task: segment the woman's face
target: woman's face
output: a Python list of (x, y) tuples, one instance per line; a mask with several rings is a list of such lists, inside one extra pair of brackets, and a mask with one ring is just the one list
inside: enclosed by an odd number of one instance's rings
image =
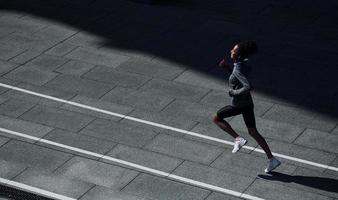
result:
[(239, 53), (238, 55), (239, 51), (238, 45), (235, 45), (231, 51), (231, 59), (235, 61), (236, 60), (239, 58)]

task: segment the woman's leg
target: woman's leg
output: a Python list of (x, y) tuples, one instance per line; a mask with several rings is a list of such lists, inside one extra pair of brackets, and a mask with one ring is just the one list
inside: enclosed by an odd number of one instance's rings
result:
[(213, 120), (215, 124), (221, 128), (223, 130), (229, 134), (233, 137), (236, 138), (240, 136), (232, 129), (232, 128), (229, 123), (224, 120), (225, 119), (221, 119), (216, 115), (215, 115)]
[(265, 140), (259, 133), (256, 128), (248, 128), (248, 131), (250, 135), (251, 135), (264, 151), (266, 154), (268, 158), (269, 159), (273, 158), (273, 156), (268, 145)]
[(273, 156), (268, 145), (266, 141), (261, 134), (257, 131), (255, 118), (254, 113), (254, 106), (252, 105), (244, 109), (243, 113), (243, 117), (246, 125), (248, 129), (249, 134), (251, 135), (264, 151), (269, 159), (273, 158)]
[(228, 105), (220, 109), (214, 117), (213, 120), (213, 122), (223, 130), (235, 138), (239, 137), (239, 136), (232, 128), (228, 122), (223, 119), (229, 117), (234, 116), (240, 114), (240, 111), (236, 108), (232, 106)]

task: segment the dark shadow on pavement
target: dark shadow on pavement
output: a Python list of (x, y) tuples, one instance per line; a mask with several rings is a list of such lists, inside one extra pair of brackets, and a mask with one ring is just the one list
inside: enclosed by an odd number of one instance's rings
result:
[(338, 180), (330, 178), (318, 177), (304, 176), (300, 176), (296, 175), (294, 176), (281, 173), (277, 172), (271, 172), (271, 174), (269, 175), (258, 175), (260, 178), (272, 181), (276, 181), (288, 183), (294, 183), (310, 187), (317, 189), (326, 191), (331, 192), (338, 193)]
[(197, 0), (191, 0), (175, 1), (163, 0), (151, 5), (122, 0), (33, 0), (28, 2), (24, 0), (2, 1), (0, 10), (20, 12), (74, 27), (84, 33), (90, 33), (105, 40), (97, 45), (98, 48), (112, 49), (120, 49), (126, 51), (135, 51), (152, 55), (152, 59), (164, 59), (185, 66), (190, 69), (211, 75), (215, 78), (227, 81), (223, 71), (216, 66), (218, 62), (232, 47), (237, 41), (245, 39), (252, 39), (257, 41), (260, 51), (252, 60), (254, 71), (252, 83), (256, 92), (262, 94), (262, 99), (272, 98), (338, 119), (338, 49), (338, 26), (335, 22), (338, 17), (336, 10), (338, 6), (333, 0), (326, 3), (310, 1), (257, 1), (248, 0), (242, 1), (231, 1), (217, 0), (213, 1)]

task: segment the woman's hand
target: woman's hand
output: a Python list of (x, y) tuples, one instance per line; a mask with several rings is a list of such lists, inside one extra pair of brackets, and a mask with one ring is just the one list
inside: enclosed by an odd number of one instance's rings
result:
[(224, 58), (219, 62), (218, 66), (221, 67), (227, 67), (228, 65), (227, 61), (226, 63), (226, 58)]
[(230, 97), (233, 97), (234, 96), (234, 92), (233, 89), (230, 89), (228, 93)]

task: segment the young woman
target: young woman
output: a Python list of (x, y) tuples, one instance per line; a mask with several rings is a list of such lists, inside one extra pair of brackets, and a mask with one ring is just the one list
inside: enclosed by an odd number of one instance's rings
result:
[[(234, 147), (231, 153), (235, 153), (241, 149), (247, 142), (244, 138), (238, 135), (232, 128), (227, 121), (224, 120), (225, 118), (237, 115), (242, 114), (245, 123), (249, 133), (252, 136), (265, 152), (269, 160), (267, 168), (265, 170), (266, 173), (269, 173), (281, 164), (272, 154), (270, 150), (268, 145), (265, 140), (259, 133), (256, 128), (256, 125), (254, 113), (254, 107), (252, 98), (250, 92), (252, 88), (247, 78), (250, 71), (250, 66), (247, 64), (249, 56), (257, 52), (258, 47), (256, 43), (252, 41), (247, 41), (236, 44), (231, 51), (231, 59), (233, 60), (234, 64), (231, 74), (229, 78), (229, 87), (230, 85), (229, 95), (231, 98), (231, 105), (228, 105), (220, 109), (215, 116), (213, 120), (215, 124), (235, 138)], [(219, 63), (219, 67), (225, 67), (230, 70), (225, 58)]]

